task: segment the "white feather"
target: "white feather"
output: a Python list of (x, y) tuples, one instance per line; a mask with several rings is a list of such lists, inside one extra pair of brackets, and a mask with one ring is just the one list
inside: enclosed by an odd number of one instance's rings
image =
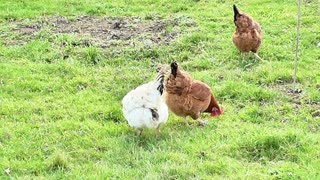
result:
[[(140, 130), (144, 128), (158, 128), (162, 124), (166, 123), (168, 118), (168, 108), (164, 101), (163, 97), (158, 89), (162, 79), (158, 77), (156, 81), (147, 83), (140, 86), (135, 89), (130, 91), (122, 100), (123, 109), (123, 114), (126, 119), (131, 127), (135, 128)], [(158, 119), (155, 119), (152, 115), (151, 108), (158, 113)]]

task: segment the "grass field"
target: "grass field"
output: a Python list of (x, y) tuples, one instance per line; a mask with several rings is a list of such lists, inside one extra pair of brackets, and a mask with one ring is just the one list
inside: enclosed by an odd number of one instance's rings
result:
[[(255, 0), (241, 1), (219, 0), (176, 0), (168, 1), (152, 0), (89, 1), (71, 0), (67, 2), (59, 0), (46, 2), (37, 0), (23, 1), (12, 0), (0, 2), (0, 179), (188, 179), (319, 179), (320, 159), (320, 48), (316, 46), (320, 41), (320, 2), (316, 0), (303, 1), (302, 12), (297, 91), (292, 91), (297, 17), (297, 2), (290, 0)], [(220, 119), (209, 119), (208, 115), (202, 115), (202, 119), (209, 120), (209, 124), (202, 128), (189, 118), (190, 128), (184, 125), (183, 119), (171, 114), (167, 124), (162, 127), (160, 139), (156, 139), (154, 130), (147, 130), (141, 137), (137, 137), (134, 130), (128, 127), (121, 110), (121, 100), (126, 93), (141, 84), (153, 80), (156, 76), (156, 68), (161, 64), (168, 64), (175, 61), (193, 77), (208, 84), (225, 111)], [(240, 54), (233, 45), (231, 39), (235, 30), (232, 7), (234, 3), (243, 11), (250, 15), (261, 24), (264, 38), (259, 54), (265, 61), (254, 62), (253, 54), (245, 56), (246, 61), (242, 61)], [(4, 172), (8, 168), (12, 172), (8, 175)]]

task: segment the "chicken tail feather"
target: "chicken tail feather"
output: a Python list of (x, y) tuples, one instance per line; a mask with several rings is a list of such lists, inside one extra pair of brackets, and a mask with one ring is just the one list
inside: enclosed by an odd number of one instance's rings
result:
[(177, 70), (178, 66), (176, 62), (172, 62), (171, 65), (171, 73), (176, 79), (177, 75)]
[(236, 6), (237, 5), (233, 5), (234, 15), (234, 23), (236, 20), (236, 18), (238, 14), (240, 14)]
[(160, 72), (156, 79), (156, 85), (157, 89), (160, 93), (162, 95), (163, 94), (164, 86), (164, 77), (165, 77), (163, 72)]

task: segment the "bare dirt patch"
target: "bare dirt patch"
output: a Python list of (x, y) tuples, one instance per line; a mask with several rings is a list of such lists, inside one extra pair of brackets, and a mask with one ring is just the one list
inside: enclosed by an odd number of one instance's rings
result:
[(86, 38), (91, 40), (89, 44), (103, 48), (108, 48), (114, 46), (133, 46), (142, 43), (152, 46), (156, 45), (168, 45), (183, 33), (181, 26), (188, 27), (184, 29), (191, 29), (196, 26), (192, 19), (185, 17), (176, 17), (169, 20), (162, 20), (158, 18), (149, 20), (146, 20), (139, 17), (124, 17), (120, 18), (110, 17), (101, 17), (81, 16), (73, 19), (69, 19), (65, 17), (46, 17), (39, 19), (27, 24), (23, 22), (10, 22), (14, 27), (12, 30), (14, 39), (7, 38), (8, 41), (3, 42), (9, 45), (21, 45), (26, 43), (35, 38), (35, 36), (45, 30), (51, 34), (56, 36), (67, 35), (74, 35), (80, 38)]
[(292, 84), (288, 82), (276, 82), (278, 83), (274, 86), (271, 87), (280, 90), (285, 96), (289, 97), (289, 101), (293, 108), (298, 112), (298, 111), (302, 106), (307, 107), (310, 111), (312, 117), (317, 119), (320, 118), (320, 103), (315, 101), (312, 101), (306, 97), (305, 92), (301, 89), (293, 89)]

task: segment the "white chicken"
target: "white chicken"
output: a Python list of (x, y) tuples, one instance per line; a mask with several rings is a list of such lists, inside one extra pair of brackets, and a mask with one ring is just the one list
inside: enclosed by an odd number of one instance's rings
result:
[(127, 121), (130, 126), (138, 130), (138, 133), (140, 136), (144, 128), (156, 128), (156, 137), (159, 137), (160, 133), (160, 126), (168, 121), (168, 108), (164, 101), (162, 96), (164, 88), (164, 73), (160, 72), (155, 81), (144, 84), (131, 91), (124, 97), (122, 101), (123, 109), (123, 114)]

